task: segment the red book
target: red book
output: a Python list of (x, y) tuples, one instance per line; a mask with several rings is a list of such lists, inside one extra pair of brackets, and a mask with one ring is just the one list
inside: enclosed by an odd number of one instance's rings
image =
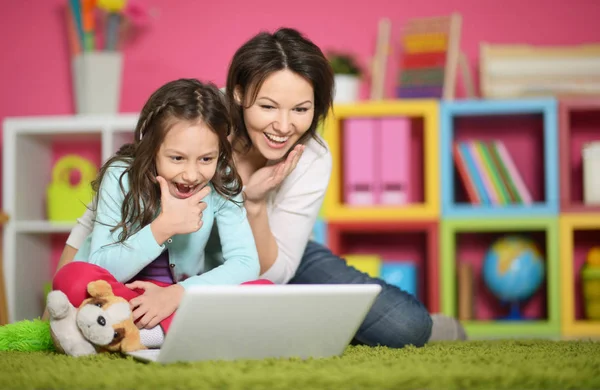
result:
[(461, 178), (469, 199), (472, 204), (480, 204), (482, 203), (475, 186), (469, 174), (468, 169), (464, 160), (461, 152), (456, 143), (453, 143), (453, 155), (456, 166), (458, 173)]

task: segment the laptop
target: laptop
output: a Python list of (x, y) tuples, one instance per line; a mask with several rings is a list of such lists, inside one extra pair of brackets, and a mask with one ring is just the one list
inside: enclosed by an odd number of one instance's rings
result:
[(165, 363), (217, 360), (280, 358), (323, 358), (341, 355), (353, 338), (381, 290), (381, 286), (376, 284), (348, 285), (337, 284), (333, 285), (249, 285), (227, 286), (199, 286), (188, 289), (184, 295), (161, 348), (136, 351), (127, 353), (139, 361)]

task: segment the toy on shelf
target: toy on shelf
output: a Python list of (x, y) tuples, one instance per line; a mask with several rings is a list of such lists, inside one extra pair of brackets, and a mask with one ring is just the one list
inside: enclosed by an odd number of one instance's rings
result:
[(544, 279), (544, 261), (534, 242), (523, 237), (515, 236), (506, 236), (497, 240), (486, 253), (483, 266), (483, 277), (487, 286), (494, 295), (503, 302), (510, 304), (510, 314), (502, 319), (511, 320), (521, 320), (526, 319), (521, 315), (520, 303), (528, 299), (538, 290)]
[(398, 80), (397, 97), (402, 98), (420, 98), (427, 97), (451, 99), (454, 94), (456, 72), (458, 64), (461, 18), (460, 14), (454, 14), (449, 16), (409, 20), (403, 27), (401, 40), (402, 54), (400, 66), (401, 70)]
[(588, 253), (587, 259), (582, 271), (582, 276), (583, 296), (585, 303), (585, 313), (588, 320), (600, 320), (600, 247), (593, 247)]
[[(599, 324), (600, 318), (594, 320), (588, 317), (587, 303), (594, 303), (586, 295), (586, 287), (591, 286), (587, 292), (594, 293), (593, 285), (600, 285), (600, 272), (594, 272), (600, 269), (600, 243), (597, 236), (600, 231), (600, 220), (597, 213), (589, 212), (582, 213), (570, 212), (561, 213), (559, 220), (560, 232), (558, 246), (560, 250), (560, 269), (556, 271), (560, 276), (560, 284), (561, 288), (560, 295), (561, 302), (560, 313), (562, 325), (561, 330), (561, 335), (570, 338), (579, 337), (600, 337), (600, 328)], [(600, 289), (596, 289), (596, 303), (600, 302)], [(551, 298), (552, 292), (547, 295)]]
[[(66, 155), (57, 161), (52, 171), (52, 180), (47, 191), (47, 199), (48, 219), (52, 222), (73, 222), (85, 212), (87, 204), (93, 199), (93, 191), (91, 187), (91, 183), (95, 178), (97, 174), (97, 168), (92, 162), (80, 156), (74, 155)], [(79, 171), (80, 175), (79, 182), (71, 185), (70, 176), (73, 171)]]
[(402, 27), (400, 69), (395, 95), (399, 98), (432, 98), (452, 100), (455, 94), (458, 67), (461, 67), (467, 96), (474, 97), (474, 89), (471, 75), (466, 58), (460, 51), (460, 41), (462, 18), (460, 14), (455, 13), (446, 16), (411, 19)]
[(600, 44), (561, 46), (507, 45), (485, 43), (481, 45), (480, 68), (481, 89), (484, 98), (512, 98), (542, 96), (577, 95), (600, 95), (600, 84), (589, 81), (600, 77), (600, 68), (597, 64), (600, 59)]

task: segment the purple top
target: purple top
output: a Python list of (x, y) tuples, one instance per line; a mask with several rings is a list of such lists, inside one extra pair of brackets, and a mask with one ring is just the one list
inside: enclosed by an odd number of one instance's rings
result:
[(169, 267), (169, 261), (168, 250), (164, 250), (157, 258), (141, 270), (132, 280), (152, 280), (170, 284), (174, 283)]

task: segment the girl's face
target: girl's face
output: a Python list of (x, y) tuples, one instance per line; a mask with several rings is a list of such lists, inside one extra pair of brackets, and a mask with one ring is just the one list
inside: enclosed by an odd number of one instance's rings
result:
[[(252, 106), (244, 109), (244, 119), (250, 138), (255, 149), (259, 151), (267, 160), (278, 160), (284, 157), (288, 151), (303, 134), (310, 128), (314, 115), (314, 92), (312, 84), (297, 74), (287, 69), (275, 72), (265, 79)], [(244, 106), (248, 105), (252, 94), (248, 92)]]
[(198, 192), (213, 178), (216, 170), (219, 153), (219, 140), (217, 134), (202, 121), (192, 122), (178, 121), (168, 130), (156, 156), (157, 173), (165, 179), (169, 185), (170, 194), (175, 197), (181, 199), (187, 198)]

